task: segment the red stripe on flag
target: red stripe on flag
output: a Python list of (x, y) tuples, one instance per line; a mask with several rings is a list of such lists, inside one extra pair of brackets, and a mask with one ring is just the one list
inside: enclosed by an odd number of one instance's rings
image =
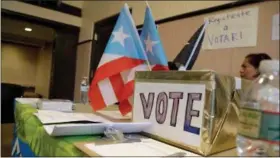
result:
[(122, 78), (121, 74), (117, 74), (111, 77), (110, 76), (110, 81), (114, 90), (115, 94), (117, 98), (120, 103), (119, 105), (119, 109), (122, 115), (126, 115), (128, 113), (132, 110), (132, 106), (131, 105), (127, 99), (133, 94), (133, 89), (130, 88), (134, 88), (130, 86), (132, 85), (133, 87), (133, 80), (131, 83), (131, 81), (126, 84), (124, 84), (124, 82)]
[(126, 70), (133, 68), (144, 63), (144, 60), (128, 58), (129, 57), (122, 57), (120, 58), (115, 60), (109, 61), (111, 62), (106, 63), (99, 67), (98, 68), (96, 71), (93, 82), (96, 83), (97, 83), (102, 80), (109, 77), (119, 73)]
[(92, 84), (90, 88), (90, 90), (88, 94), (90, 101), (90, 103), (94, 111), (100, 110), (106, 107), (106, 105), (104, 101), (103, 97), (97, 84)]
[(130, 112), (132, 111), (132, 107), (128, 100), (128, 99), (121, 101), (119, 105), (119, 109), (122, 115), (124, 116)]
[[(114, 91), (116, 96), (119, 102), (120, 101), (124, 99), (122, 98), (121, 97), (122, 91), (124, 87), (124, 83), (120, 73), (118, 74), (117, 74), (113, 76), (112, 76), (109, 78)], [(126, 99), (128, 98), (123, 98)]]
[[(91, 102), (91, 105), (94, 111), (100, 110), (106, 107), (107, 106), (104, 101), (104, 99), (98, 85), (98, 82), (104, 80), (105, 78), (109, 78), (115, 93), (116, 97), (117, 97), (119, 102), (124, 102), (121, 109), (123, 109), (127, 110), (131, 109), (130, 104), (127, 104), (125, 100), (130, 96), (132, 95), (131, 90), (127, 91), (128, 92), (123, 93), (123, 90), (125, 86), (122, 79), (120, 72), (131, 69), (135, 67), (144, 63), (144, 60), (128, 58), (129, 57), (122, 57), (117, 59), (116, 59), (104, 64), (97, 69), (93, 80), (92, 81), (89, 92), (89, 98)], [(121, 112), (124, 113), (126, 112)]]
[(167, 72), (169, 70), (168, 66), (160, 65), (156, 65), (151, 69), (154, 71), (166, 70)]
[(131, 81), (127, 83), (124, 88), (121, 94), (121, 97), (119, 98), (127, 98), (123, 100), (122, 100), (119, 105), (119, 109), (121, 113), (123, 116), (132, 111), (132, 106), (128, 100), (128, 98), (132, 96), (133, 95), (134, 87), (134, 81)]
[(128, 81), (130, 82), (126, 83), (121, 93), (120, 98), (122, 98), (122, 100), (129, 98), (131, 96), (132, 96), (134, 89), (134, 80), (131, 80), (133, 81)]

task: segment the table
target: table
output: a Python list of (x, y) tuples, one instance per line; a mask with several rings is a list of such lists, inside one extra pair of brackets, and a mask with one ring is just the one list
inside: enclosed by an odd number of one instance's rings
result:
[[(15, 110), (15, 129), (12, 153), (12, 156), (21, 156), (19, 155), (31, 157), (36, 156), (46, 156), (46, 157), (50, 156), (54, 157), (71, 156), (85, 156), (85, 154), (75, 147), (73, 143), (83, 141), (93, 141), (101, 137), (101, 135), (93, 136), (73, 136), (57, 137), (53, 137), (47, 134), (44, 129), (42, 124), (33, 113), (38, 110), (30, 105), (22, 104), (16, 101)], [(92, 113), (91, 107), (87, 105), (77, 105), (74, 111), (77, 112), (85, 112)]]
[[(44, 129), (42, 124), (33, 113), (38, 110), (30, 105), (17, 103), (16, 101), (15, 106), (15, 127), (13, 144), (12, 155), (17, 157), (20, 156), (35, 157), (33, 156), (56, 157), (61, 157), (68, 156), (66, 157), (75, 156), (75, 157), (88, 156), (74, 146), (74, 143), (79, 142), (89, 142), (93, 141), (102, 137), (101, 135), (83, 136), (73, 136), (53, 137), (47, 134)], [(74, 112), (78, 112), (91, 113), (93, 112), (89, 105), (77, 104), (75, 108)], [(212, 156), (236, 156), (236, 149), (232, 149), (218, 154)], [(112, 107), (107, 110), (113, 110), (118, 107)]]

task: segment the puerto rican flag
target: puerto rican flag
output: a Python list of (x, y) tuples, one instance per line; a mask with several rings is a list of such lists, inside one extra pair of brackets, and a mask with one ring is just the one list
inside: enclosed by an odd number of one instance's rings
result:
[(132, 107), (128, 99), (128, 98), (132, 96), (134, 88), (134, 71), (148, 70), (146, 62), (147, 57), (146, 55), (134, 22), (129, 11), (127, 4), (126, 3), (123, 9), (122, 9), (115, 26), (111, 36), (108, 42), (103, 55), (97, 69), (89, 90), (89, 98), (92, 107), (94, 111), (101, 110), (107, 106), (112, 105), (119, 102), (119, 111), (124, 115), (132, 111)]
[(162, 44), (160, 38), (158, 31), (156, 27), (154, 19), (152, 15), (151, 8), (147, 5), (145, 13), (144, 25), (143, 26), (140, 37), (144, 47), (144, 49), (147, 55), (149, 63), (150, 63), (152, 70), (169, 70), (167, 58)]

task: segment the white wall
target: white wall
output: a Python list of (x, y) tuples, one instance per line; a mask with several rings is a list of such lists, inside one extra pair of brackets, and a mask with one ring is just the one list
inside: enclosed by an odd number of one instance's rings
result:
[(8, 83), (17, 84), (25, 86), (35, 86), (36, 80), (37, 59), (39, 51), (39, 48), (32, 47), (18, 44), (6, 43), (1, 42), (1, 82)]
[[(118, 13), (121, 9), (126, 2), (132, 9), (132, 15), (136, 24), (137, 25), (142, 24), (144, 19), (144, 14), (146, 5), (145, 1), (85, 1), (83, 7), (82, 31), (80, 35), (80, 41), (91, 39), (93, 23), (100, 20)], [(155, 20), (157, 20), (177, 15), (198, 10), (207, 8), (224, 4), (232, 2), (233, 1), (150, 1), (149, 4), (152, 10)]]
[(10, 83), (17, 84), (25, 86), (35, 86), (35, 92), (42, 95), (45, 99), (49, 97), (49, 89), (51, 72), (52, 54), (52, 44), (46, 44), (44, 48), (32, 47), (19, 44), (5, 43), (1, 42), (1, 72), (2, 76), (1, 81), (5, 83)]

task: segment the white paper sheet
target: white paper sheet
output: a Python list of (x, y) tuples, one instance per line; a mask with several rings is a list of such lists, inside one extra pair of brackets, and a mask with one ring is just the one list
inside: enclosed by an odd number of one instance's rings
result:
[(52, 125), (44, 125), (44, 127), (47, 133), (52, 136), (64, 136), (83, 135), (98, 134), (103, 133), (105, 129), (105, 125), (100, 123), (96, 123), (98, 124), (70, 124)]
[(125, 133), (138, 133), (143, 131), (151, 126), (151, 123), (137, 123), (133, 122), (121, 123), (116, 123), (110, 122), (112, 123), (107, 122), (108, 123), (83, 124), (70, 124), (50, 125), (44, 125), (44, 127), (48, 134), (54, 136), (60, 136), (79, 135), (83, 135), (98, 134), (102, 134), (107, 127), (111, 127), (119, 130)]
[(38, 117), (38, 118), (43, 124), (56, 123), (72, 122), (77, 121), (83, 121), (100, 122), (105, 122), (109, 123), (112, 122), (104, 118), (91, 113), (69, 113), (57, 111), (45, 110), (38, 110), (38, 112), (33, 114)]
[(173, 154), (177, 152), (183, 152), (187, 155), (184, 156), (199, 156), (199, 155), (186, 151), (155, 140), (151, 139), (142, 139), (142, 142), (128, 143), (117, 144), (97, 145), (93, 144), (95, 143), (90, 143), (85, 145), (88, 149), (93, 151), (99, 155), (103, 157), (112, 156), (128, 156), (132, 157), (139, 156), (167, 156)]
[(119, 110), (109, 111), (101, 110), (103, 111), (99, 111), (97, 112), (105, 116), (109, 117), (113, 119), (117, 119), (121, 120), (126, 119), (130, 119), (132, 118), (132, 114), (131, 112), (129, 113), (125, 116), (122, 115)]
[(41, 100), (41, 101), (38, 105), (39, 109), (44, 110), (52, 110), (59, 111), (72, 112), (73, 106), (73, 102), (68, 100)]
[(279, 13), (277, 14), (275, 14), (272, 19), (272, 40), (279, 40), (279, 24), (280, 26), (279, 19)]

